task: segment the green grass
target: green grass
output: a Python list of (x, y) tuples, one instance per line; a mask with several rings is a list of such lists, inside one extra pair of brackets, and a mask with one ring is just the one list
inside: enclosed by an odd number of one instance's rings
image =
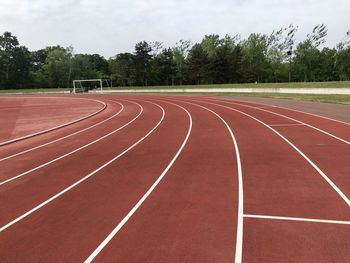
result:
[[(233, 84), (211, 85), (197, 85), (175, 86), (165, 86), (131, 87), (118, 87), (112, 89), (154, 89), (155, 91), (158, 89), (181, 89), (188, 88), (186, 89), (207, 88), (280, 88), (350, 88), (350, 81), (345, 81), (343, 82), (330, 82), (286, 83), (262, 83), (256, 84), (252, 83), (248, 84)], [(350, 95), (325, 95), (303, 94), (292, 94), (270, 93), (193, 93), (197, 95), (204, 94), (222, 96), (247, 96), (252, 97), (275, 98), (282, 99), (305, 100), (310, 101), (331, 103), (350, 104)], [(0, 94), (9, 93), (19, 93), (17, 92), (25, 93), (50, 92), (69, 91), (69, 89), (59, 88), (47, 88), (45, 89), (28, 89), (6, 90), (0, 90)], [(181, 94), (180, 92), (175, 94)]]
[(309, 82), (287, 83), (262, 83), (254, 84), (256, 83), (234, 84), (223, 84), (201, 85), (194, 85), (172, 86), (154, 86), (132, 87), (114, 87), (111, 89), (155, 89), (153, 90), (162, 89), (195, 89), (199, 88), (203, 89), (210, 88), (350, 88), (350, 81), (337, 82)]
[(0, 94), (3, 93), (30, 93), (47, 92), (55, 92), (68, 91), (71, 89), (61, 88), (44, 88), (40, 89), (0, 89)]
[(350, 95), (330, 95), (298, 94), (290, 94), (270, 93), (224, 93), (219, 94), (214, 94), (220, 96), (226, 95), (224, 96), (241, 96), (256, 97), (269, 98), (284, 99), (301, 100), (317, 102), (331, 103), (344, 104), (350, 104)]
[[(350, 88), (350, 81), (341, 81), (337, 82), (315, 82), (281, 83), (262, 83), (254, 84), (256, 83), (234, 84), (223, 84), (201, 85), (193, 85), (171, 86), (156, 86), (118, 87), (114, 87), (111, 89), (151, 89), (155, 90), (164, 89), (195, 89), (202, 88), (200, 89), (219, 88)], [(0, 89), (0, 93), (25, 93), (46, 92), (50, 92), (69, 91), (69, 89), (61, 88), (43, 88), (41, 89)]]

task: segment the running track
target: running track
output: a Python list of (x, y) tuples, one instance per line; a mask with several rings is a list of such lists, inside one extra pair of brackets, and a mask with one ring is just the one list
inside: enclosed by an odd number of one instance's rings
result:
[(0, 242), (0, 262), (246, 262), (350, 262), (350, 124), (283, 108), (216, 97), (143, 95), (98, 95), (60, 96), (51, 97), (0, 97)]

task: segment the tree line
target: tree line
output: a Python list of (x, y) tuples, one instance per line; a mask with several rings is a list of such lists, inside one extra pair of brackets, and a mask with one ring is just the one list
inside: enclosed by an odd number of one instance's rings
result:
[(350, 31), (345, 34), (343, 39), (333, 48), (326, 47), (327, 27), (323, 23), (314, 27), (302, 42), (296, 43), (295, 38), (298, 27), (293, 25), (274, 31), (270, 34), (251, 33), (247, 39), (241, 39), (239, 35), (233, 36), (227, 35), (223, 37), (215, 34), (207, 35), (198, 43), (192, 43), (186, 40), (181, 40), (173, 47), (164, 47), (162, 42), (149, 42), (143, 41), (136, 44), (134, 52), (118, 54), (108, 59), (98, 54), (74, 54), (73, 47), (50, 46), (36, 51), (30, 51), (24, 46), (20, 44), (16, 36), (9, 32), (3, 33), (0, 37), (0, 89), (71, 87), (73, 79), (83, 79), (98, 78), (109, 79), (116, 86), (180, 85), (199, 84), (245, 83), (254, 82), (270, 82), (335, 81), (350, 80)]

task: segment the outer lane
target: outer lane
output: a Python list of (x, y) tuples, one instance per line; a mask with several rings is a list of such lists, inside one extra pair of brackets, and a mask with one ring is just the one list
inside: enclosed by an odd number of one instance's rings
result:
[[(222, 108), (230, 117), (239, 142), (242, 155), (244, 178), (244, 209), (246, 214), (269, 215), (341, 220), (350, 221), (350, 212), (348, 207), (310, 166), (305, 160), (298, 158), (298, 154), (277, 136), (265, 128), (259, 128), (260, 124), (246, 117), (239, 117), (237, 113), (226, 108)], [(350, 258), (350, 247), (348, 243), (350, 230), (350, 225), (315, 223), (286, 221), (282, 222), (278, 220), (244, 218), (243, 262), (308, 262), (312, 259), (318, 262), (329, 262), (333, 260), (343, 262)], [(217, 109), (221, 106), (211, 105), (211, 108)], [(230, 105), (229, 107), (237, 108), (237, 106)], [(305, 238), (305, 233), (310, 238)], [(271, 116), (267, 117), (271, 121)]]
[(218, 100), (224, 103), (231, 103), (238, 104), (246, 108), (255, 108), (259, 111), (264, 111), (272, 114), (274, 113), (283, 115), (290, 118), (294, 118), (296, 120), (300, 121), (318, 128), (330, 133), (334, 134), (339, 137), (344, 139), (350, 141), (350, 124), (348, 124), (327, 118), (327, 117), (318, 116), (311, 114), (307, 112), (298, 111), (291, 109), (285, 108), (267, 104), (263, 104), (236, 100), (219, 98), (215, 98), (215, 100)]
[[(246, 107), (246, 103), (232, 104), (226, 101), (220, 103), (251, 115), (266, 123), (279, 132), (292, 142), (314, 162), (341, 190), (349, 200), (350, 196), (350, 178), (348, 175), (350, 172), (349, 158), (350, 154), (350, 141), (346, 143), (312, 128), (304, 125), (298, 125), (298, 122), (287, 118), (282, 115), (275, 115), (271, 113), (250, 107)], [(299, 112), (294, 116), (289, 112), (288, 116), (292, 116), (296, 120), (303, 119), (301, 120), (312, 124), (320, 129), (334, 132), (330, 135), (341, 136), (346, 139), (350, 137), (350, 126), (322, 118), (304, 114), (304, 116)], [(294, 126), (287, 126), (291, 124)]]

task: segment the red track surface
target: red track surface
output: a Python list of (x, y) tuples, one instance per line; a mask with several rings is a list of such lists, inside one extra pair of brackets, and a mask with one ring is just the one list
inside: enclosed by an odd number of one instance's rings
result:
[[(104, 102), (108, 106), (95, 115), (70, 125), (0, 147), (0, 262), (166, 262), (350, 262), (350, 125), (295, 111), (258, 104), (216, 98), (202, 97), (116, 95), (92, 95), (73, 100), (66, 96), (51, 98), (40, 97), (21, 99), (14, 97), (1, 98), (1, 142), (57, 126), (93, 113), (103, 106), (96, 101)], [(32, 122), (40, 112), (45, 112), (39, 125)], [(76, 109), (67, 109), (67, 103), (73, 105)]]

